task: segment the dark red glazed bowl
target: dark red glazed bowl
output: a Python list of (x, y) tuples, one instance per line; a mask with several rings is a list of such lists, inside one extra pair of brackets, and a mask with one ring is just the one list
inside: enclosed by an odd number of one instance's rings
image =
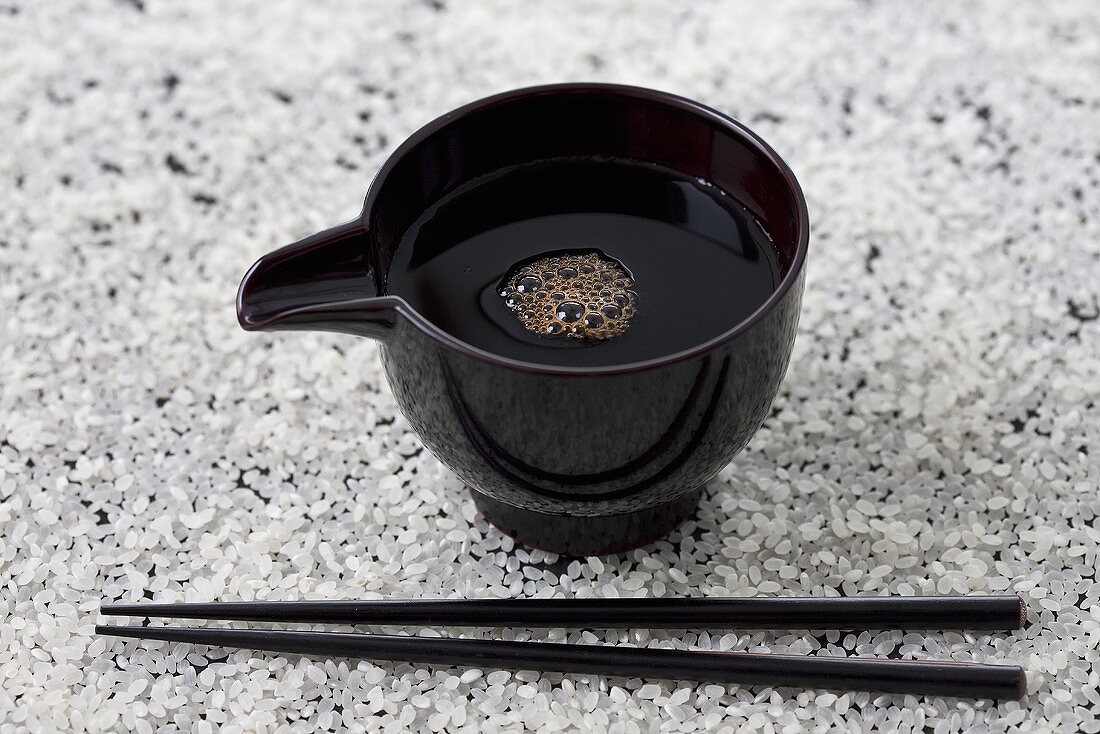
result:
[[(764, 420), (785, 373), (795, 337), (809, 233), (806, 203), (792, 172), (771, 148), (741, 124), (696, 102), (653, 90), (600, 84), (563, 84), (512, 91), (469, 104), (424, 126), (392, 155), (371, 185), (361, 217), (262, 257), (241, 283), (237, 304), (239, 323), (248, 330), (318, 329), (379, 338), (385, 371), (400, 407), (428, 449), (470, 486), (475, 503), (488, 520), (523, 543), (570, 555), (602, 554), (635, 547), (664, 535), (693, 513), (705, 484), (742, 449)], [(476, 348), (444, 332), (398, 297), (386, 293), (386, 273), (403, 233), (422, 212), (459, 187), (517, 163), (595, 157), (654, 163), (711, 183), (739, 201), (771, 234), (782, 274), (778, 288), (754, 313), (717, 337), (686, 350), (641, 362), (589, 368), (520, 362)], [(570, 401), (548, 401), (544, 396), (568, 393)], [(589, 428), (579, 433), (560, 429), (577, 424)]]

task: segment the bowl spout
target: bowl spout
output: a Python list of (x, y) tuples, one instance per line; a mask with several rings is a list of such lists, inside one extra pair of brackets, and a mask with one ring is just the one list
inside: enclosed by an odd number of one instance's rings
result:
[(395, 300), (379, 295), (375, 270), (370, 255), (370, 239), (360, 220), (355, 220), (311, 236), (261, 257), (250, 269), (242, 281), (237, 296), (237, 313), (240, 326), (251, 331), (292, 330), (319, 330), (382, 338), (390, 331), (396, 317)]

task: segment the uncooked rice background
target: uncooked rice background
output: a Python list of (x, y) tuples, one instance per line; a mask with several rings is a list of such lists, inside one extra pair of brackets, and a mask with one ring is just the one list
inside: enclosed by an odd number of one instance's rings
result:
[[(1100, 16), (1094, 3), (800, 0), (764, 3), (552, 2), (123, 1), (47, 2), (0, 0), (0, 614), (0, 732), (65, 730), (208, 731), (699, 731), (1100, 732), (1098, 516), (1100, 509)], [(477, 516), (457, 479), (424, 451), (396, 409), (370, 341), (329, 334), (247, 335), (236, 326), (232, 303), (239, 278), (257, 255), (355, 215), (370, 179), (388, 153), (420, 125), (463, 102), (513, 87), (560, 80), (617, 80), (682, 93), (737, 117), (762, 134), (792, 164), (809, 198), (813, 232), (803, 319), (791, 367), (772, 415), (746, 451), (711, 484), (697, 518), (663, 541), (620, 556), (571, 560), (519, 548)], [(1030, 678), (1026, 700), (1001, 703), (426, 667), (285, 656), (93, 637), (101, 601), (398, 597), (572, 597), (1003, 593), (1028, 597), (1028, 628), (1015, 634), (517, 631), (458, 630), (449, 634), (826, 655), (867, 655), (1022, 663)]]

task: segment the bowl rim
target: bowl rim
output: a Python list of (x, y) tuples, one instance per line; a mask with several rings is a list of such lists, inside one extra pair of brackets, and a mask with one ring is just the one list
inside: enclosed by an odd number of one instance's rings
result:
[(765, 158), (779, 174), (795, 204), (796, 232), (795, 254), (788, 271), (772, 294), (754, 311), (729, 329), (714, 337), (689, 348), (646, 360), (601, 366), (556, 365), (512, 359), (475, 346), (452, 335), (437, 326), (400, 296), (388, 294), (378, 295), (378, 301), (389, 301), (394, 310), (412, 324), (444, 346), (471, 357), (507, 369), (544, 374), (568, 376), (609, 375), (643, 371), (681, 362), (709, 352), (749, 330), (782, 302), (802, 274), (809, 245), (809, 218), (807, 204), (802, 189), (789, 166), (773, 149), (748, 127), (729, 116), (698, 102), (675, 94), (638, 86), (603, 83), (571, 82), (525, 87), (496, 94), (468, 103), (438, 117), (420, 128), (395, 149), (381, 167), (368, 188), (359, 220), (370, 235), (370, 223), (378, 197), (389, 175), (409, 152), (459, 120), (481, 111), (522, 99), (563, 94), (598, 94), (625, 97), (656, 103), (694, 114), (723, 128)]

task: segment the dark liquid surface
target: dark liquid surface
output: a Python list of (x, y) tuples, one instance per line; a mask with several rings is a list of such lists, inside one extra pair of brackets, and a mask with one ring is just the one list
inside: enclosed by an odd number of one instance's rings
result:
[[(401, 297), (434, 324), (462, 341), (495, 354), (528, 362), (577, 366), (609, 366), (657, 358), (694, 347), (729, 330), (756, 310), (775, 290), (782, 276), (767, 232), (738, 203), (710, 186), (654, 167), (620, 162), (577, 161), (536, 164), (499, 174), (446, 198), (421, 216), (403, 237), (389, 270), (385, 292)], [(627, 327), (610, 339), (554, 338), (530, 329), (500, 294), (501, 286), (517, 268), (546, 254), (595, 252), (620, 265), (630, 276), (635, 308)]]

